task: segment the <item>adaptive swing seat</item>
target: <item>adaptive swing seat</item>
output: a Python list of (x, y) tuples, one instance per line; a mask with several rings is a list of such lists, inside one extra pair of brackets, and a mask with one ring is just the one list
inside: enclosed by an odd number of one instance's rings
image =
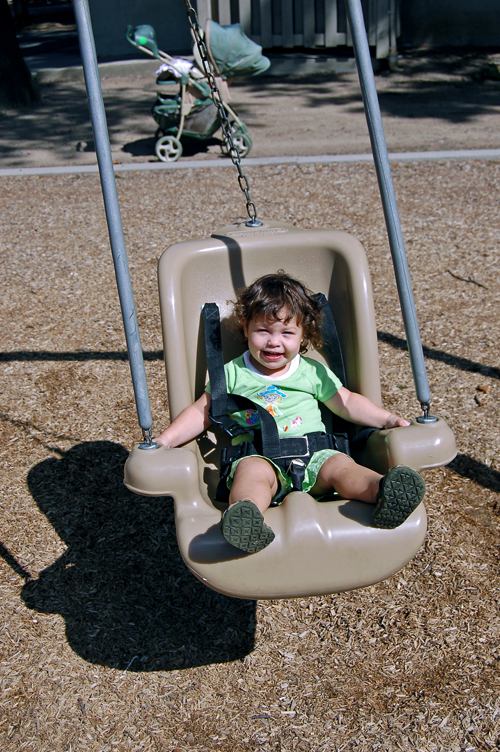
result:
[[(210, 428), (204, 436), (179, 449), (134, 447), (125, 466), (125, 483), (130, 490), (146, 496), (173, 496), (179, 549), (187, 566), (206, 585), (230, 596), (252, 599), (298, 597), (343, 591), (377, 583), (401, 569), (417, 552), (426, 534), (426, 512), (422, 503), (400, 527), (390, 530), (371, 527), (372, 505), (350, 500), (318, 501), (306, 493), (292, 492), (281, 506), (268, 509), (264, 517), (276, 534), (275, 542), (260, 552), (249, 555), (230, 546), (220, 534), (219, 523), (224, 506), (215, 500), (219, 454), (228, 438)], [(162, 255), (159, 266), (159, 288), (170, 413), (172, 419), (202, 394), (207, 378), (207, 371), (201, 310), (205, 302), (217, 302), (221, 312), (224, 360), (229, 361), (246, 348), (227, 324), (235, 291), (262, 275), (281, 269), (303, 281), (312, 291), (326, 294), (335, 319), (344, 358), (347, 387), (381, 404), (377, 341), (370, 277), (365, 253), (360, 243), (347, 233), (327, 230), (304, 230), (282, 223), (266, 221), (254, 228), (242, 223), (223, 228), (205, 239), (175, 244)], [(457, 454), (453, 434), (442, 418), (434, 422), (415, 422), (409, 427), (376, 432), (369, 437), (362, 462), (382, 473), (395, 464), (406, 464), (418, 470), (446, 464)], [(322, 352), (310, 351), (308, 355), (326, 363)]]
[[(218, 460), (225, 438), (210, 432), (185, 447), (167, 450), (151, 441), (152, 417), (121, 219), (92, 29), (88, 0), (73, 0), (118, 289), (138, 415), (144, 441), (131, 451), (124, 470), (127, 488), (148, 496), (173, 496), (178, 540), (186, 566), (201, 580), (213, 589), (235, 597), (259, 599), (320, 595), (366, 586), (387, 578), (407, 563), (418, 550), (426, 532), (426, 514), (422, 503), (401, 526), (391, 531), (371, 526), (372, 506), (355, 501), (318, 501), (301, 492), (292, 492), (280, 507), (268, 509), (264, 515), (277, 536), (270, 546), (250, 556), (227, 544), (219, 530), (221, 508), (215, 501)], [(217, 108), (222, 119), (227, 151), (238, 172), (238, 183), (245, 197), (249, 221), (224, 228), (209, 238), (177, 244), (166, 251), (160, 261), (159, 286), (171, 419), (203, 392), (207, 373), (200, 309), (207, 302), (217, 302), (222, 314), (222, 343), (226, 361), (241, 353), (243, 346), (227, 326), (229, 303), (236, 291), (258, 277), (282, 268), (328, 298), (336, 323), (343, 352), (347, 387), (381, 403), (376, 334), (371, 288), (365, 255), (359, 242), (342, 231), (303, 231), (283, 223), (259, 221), (239, 155), (193, 6), (186, 0), (188, 19)], [(453, 436), (445, 422), (429, 415), (430, 395), (402, 235), (360, 0), (345, 0), (397, 283), (417, 397), (425, 414), (409, 427), (371, 433), (360, 461), (383, 473), (394, 464), (405, 464), (419, 470), (449, 463), (457, 453)], [(322, 351), (309, 354), (323, 360)]]

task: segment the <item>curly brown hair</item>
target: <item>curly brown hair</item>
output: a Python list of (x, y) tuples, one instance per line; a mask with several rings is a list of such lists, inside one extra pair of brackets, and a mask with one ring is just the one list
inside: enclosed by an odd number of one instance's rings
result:
[(315, 299), (312, 292), (301, 282), (288, 275), (283, 270), (279, 270), (274, 274), (264, 275), (245, 288), (238, 292), (236, 301), (234, 305), (234, 313), (242, 333), (244, 324), (248, 324), (253, 318), (264, 317), (274, 321), (280, 320), (280, 313), (284, 308), (287, 312), (285, 323), (295, 318), (298, 325), (302, 327), (304, 336), (300, 349), (301, 354), (306, 352), (310, 346), (321, 348), (323, 341), (320, 330), (323, 316), (320, 303)]

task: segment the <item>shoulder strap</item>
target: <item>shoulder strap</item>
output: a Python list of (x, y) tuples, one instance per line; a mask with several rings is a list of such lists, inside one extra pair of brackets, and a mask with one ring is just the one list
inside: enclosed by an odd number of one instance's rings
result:
[(227, 386), (225, 377), (224, 366), (219, 308), (216, 303), (206, 303), (202, 308), (202, 314), (204, 322), (204, 328), (205, 342), (207, 366), (209, 374), (211, 393), (211, 412), (216, 417), (225, 415), (227, 412)]
[[(345, 369), (341, 346), (334, 318), (326, 296), (322, 293), (318, 293), (313, 296), (321, 305), (322, 309), (323, 319), (321, 327), (321, 333), (323, 340), (323, 344), (329, 367), (344, 386), (346, 379)], [(333, 413), (328, 416), (331, 423), (331, 430), (336, 442), (336, 448), (346, 454), (350, 454), (349, 440), (353, 433), (353, 425), (347, 421)]]
[[(330, 368), (345, 386), (346, 378), (343, 355), (334, 318), (326, 297), (323, 293), (317, 293), (314, 297), (322, 305), (323, 321), (321, 328), (325, 351)], [(332, 431), (336, 439), (338, 449), (354, 457), (363, 450), (365, 444), (370, 435), (379, 429), (363, 426), (356, 434), (353, 424), (332, 413)]]
[(219, 308), (216, 303), (206, 303), (201, 310), (204, 322), (206, 355), (211, 391), (211, 399), (210, 416), (212, 421), (218, 425), (232, 437), (245, 433), (254, 433), (228, 416), (228, 411), (234, 411), (248, 408), (257, 411), (263, 428), (262, 435), (263, 453), (270, 457), (279, 455), (279, 435), (275, 420), (266, 410), (247, 398), (237, 394), (228, 394), (224, 368), (220, 316)]
[(321, 305), (322, 308), (323, 320), (321, 328), (321, 333), (323, 338), (324, 346), (328, 362), (330, 368), (344, 386), (346, 381), (345, 367), (339, 338), (334, 318), (326, 297), (323, 293), (318, 293), (313, 296)]

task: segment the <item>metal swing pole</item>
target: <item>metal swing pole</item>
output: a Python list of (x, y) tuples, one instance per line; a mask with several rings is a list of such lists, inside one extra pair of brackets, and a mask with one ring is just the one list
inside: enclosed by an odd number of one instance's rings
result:
[(99, 75), (88, 0), (73, 0), (74, 10), (78, 33), (95, 143), (109, 235), (125, 332), (139, 424), (143, 433), (143, 442), (140, 447), (146, 449), (158, 447), (151, 439), (152, 418), (143, 357), (123, 231), (105, 112)]
[(425, 364), (416, 311), (394, 188), (374, 77), (371, 58), (360, 0), (346, 0), (346, 7), (353, 40), (353, 45), (373, 154), (388, 235), (405, 330), (412, 372), (418, 399), (424, 412), (423, 416), (417, 418), (418, 422), (436, 422), (436, 418), (429, 415), (430, 391)]

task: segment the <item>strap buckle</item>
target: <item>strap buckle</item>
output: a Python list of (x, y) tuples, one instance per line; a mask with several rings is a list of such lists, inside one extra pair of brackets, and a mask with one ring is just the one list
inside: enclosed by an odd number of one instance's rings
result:
[(289, 442), (291, 445), (291, 451), (284, 454), (280, 454), (281, 458), (285, 459), (289, 457), (294, 458), (310, 457), (310, 452), (309, 439), (307, 435), (300, 437), (286, 437), (280, 440), (280, 444), (286, 447)]
[(227, 415), (220, 416), (215, 418), (209, 410), (209, 416), (212, 422), (217, 425), (232, 439), (240, 435), (245, 434), (253, 435), (251, 428), (246, 428), (238, 423)]
[(291, 478), (293, 489), (298, 491), (302, 491), (307, 465), (308, 464), (298, 457), (294, 457), (291, 461), (289, 466), (286, 472), (289, 476)]

